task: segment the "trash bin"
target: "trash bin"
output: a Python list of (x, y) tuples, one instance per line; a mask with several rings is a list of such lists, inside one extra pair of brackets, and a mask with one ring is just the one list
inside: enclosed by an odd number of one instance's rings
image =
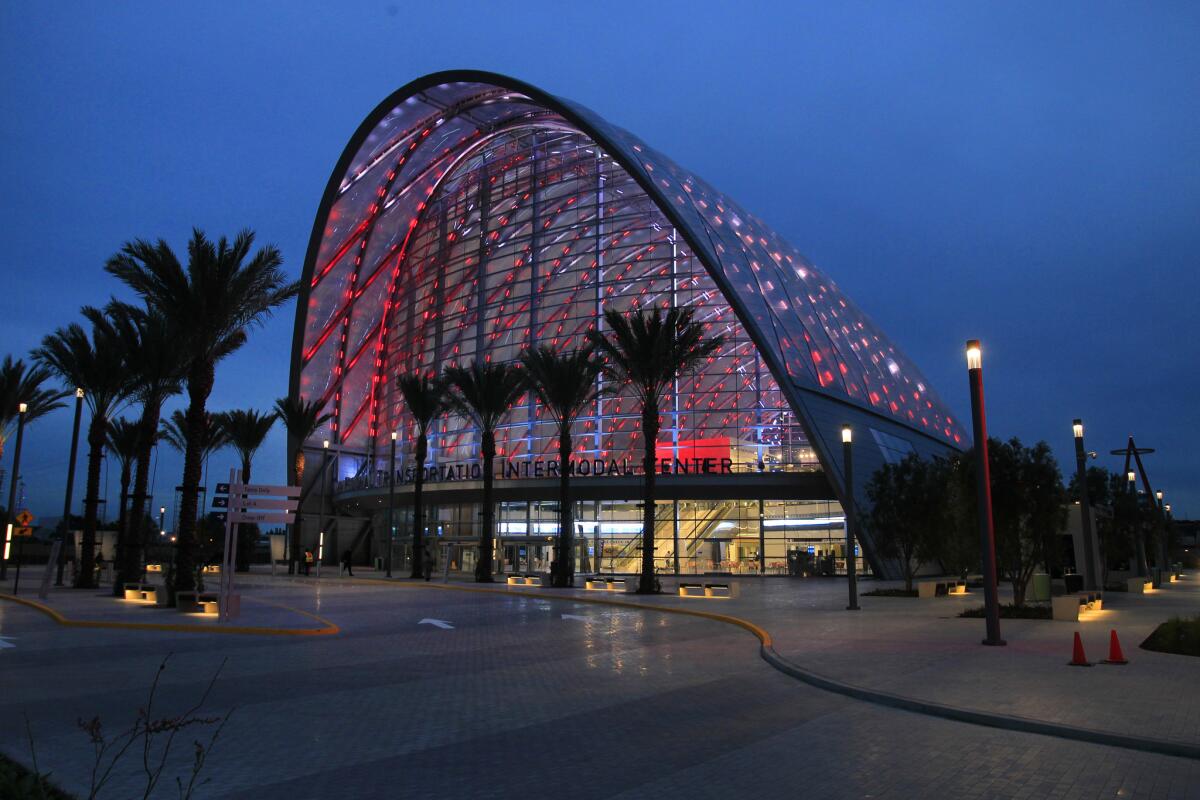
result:
[(374, 567), (376, 571), (381, 571), (384, 567), (384, 561), (383, 557), (377, 556), (374, 559)]
[(1046, 573), (1035, 573), (1032, 577), (1031, 585), (1032, 593), (1032, 599), (1035, 601), (1049, 601), (1051, 597), (1051, 582), (1050, 575)]

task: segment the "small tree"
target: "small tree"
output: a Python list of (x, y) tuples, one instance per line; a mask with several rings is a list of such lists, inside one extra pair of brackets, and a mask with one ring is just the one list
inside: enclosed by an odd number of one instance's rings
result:
[[(137, 457), (141, 438), (141, 429), (139, 424), (121, 417), (110, 422), (107, 434), (106, 448), (117, 460), (119, 467), (119, 498), (117, 528), (116, 562), (118, 566), (124, 565), (128, 551), (134, 539), (140, 537), (140, 530), (127, 513), (127, 505), (134, 463)], [(119, 570), (112, 590), (114, 596), (122, 596), (124, 582), (132, 579)]]
[(1029, 581), (1038, 566), (1053, 564), (1056, 558), (1057, 539), (1066, 526), (1066, 495), (1057, 463), (1045, 441), (1026, 448), (1016, 437), (1006, 442), (988, 439), (989, 463), (992, 482), (992, 497), (998, 569), (1012, 585), (1015, 605), (1023, 606)]
[[(224, 433), (230, 446), (238, 453), (241, 463), (243, 485), (251, 483), (251, 473), (253, 458), (264, 442), (277, 417), (275, 413), (263, 413), (251, 410), (234, 410), (220, 413), (218, 426)], [(249, 571), (249, 561), (252, 550), (259, 537), (259, 530), (257, 524), (239, 524), (236, 548), (236, 571)]]
[(911, 592), (913, 579), (921, 564), (938, 556), (938, 532), (945, 529), (946, 510), (942, 488), (943, 473), (915, 453), (911, 453), (897, 463), (886, 463), (875, 472), (865, 489), (872, 506), (864, 521), (881, 555), (896, 560), (900, 566), (905, 580), (905, 590)]
[[(288, 461), (288, 481), (291, 486), (302, 486), (306, 463), (304, 444), (326, 422), (333, 417), (331, 413), (323, 412), (320, 400), (307, 401), (289, 396), (275, 401), (276, 416), (283, 422), (288, 435), (289, 456)], [(289, 558), (288, 573), (293, 574), (302, 556), (300, 549), (300, 524), (296, 522), (288, 525)]]

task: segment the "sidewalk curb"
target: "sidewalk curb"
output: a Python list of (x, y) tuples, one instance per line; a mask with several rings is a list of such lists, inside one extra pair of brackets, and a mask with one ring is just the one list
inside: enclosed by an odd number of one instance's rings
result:
[(322, 628), (298, 628), (294, 629), (251, 626), (202, 627), (197, 625), (162, 623), (143, 623), (96, 620), (72, 620), (57, 610), (40, 602), (0, 592), (0, 599), (27, 606), (48, 615), (57, 623), (65, 627), (162, 631), (207, 634), (220, 634), (294, 636), (337, 635), (340, 631), (339, 626), (329, 620), (309, 612), (257, 598), (249, 598), (256, 602), (262, 602), (315, 619), (322, 624)]

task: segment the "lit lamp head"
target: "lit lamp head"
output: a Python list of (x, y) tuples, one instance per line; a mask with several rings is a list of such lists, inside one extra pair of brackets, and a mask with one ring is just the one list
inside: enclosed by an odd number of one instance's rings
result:
[(160, 515), (164, 515), (165, 513), (165, 506), (160, 506)]
[(323, 441), (323, 449), (328, 450), (330, 446), (330, 441), (326, 439), (326, 440)]
[(1163, 492), (1162, 490), (1158, 490), (1155, 494), (1157, 500), (1160, 502), (1163, 500)]
[(1169, 504), (1165, 504), (1164, 508), (1167, 513), (1170, 513), (1171, 509), (1171, 505)]
[(18, 406), (18, 410), (19, 414), (24, 415), (27, 411), (27, 404), (22, 402)]
[(966, 346), (966, 351), (967, 365), (969, 370), (981, 368), (981, 348), (978, 340), (968, 340)]
[(1136, 479), (1136, 474), (1132, 471), (1127, 471), (1127, 482), (1132, 486)]
[(391, 434), (391, 439), (394, 443), (396, 441), (398, 437), (398, 433), (396, 431), (392, 431)]
[(85, 393), (83, 388), (76, 388), (75, 393), (75, 397), (78, 399), (83, 399)]
[(1075, 439), (1083, 439), (1083, 424), (1081, 419), (1075, 419), (1073, 422), (1073, 434)]
[(851, 426), (847, 424), (842, 426), (841, 433), (841, 439), (844, 444), (848, 444), (852, 443), (852, 430)]

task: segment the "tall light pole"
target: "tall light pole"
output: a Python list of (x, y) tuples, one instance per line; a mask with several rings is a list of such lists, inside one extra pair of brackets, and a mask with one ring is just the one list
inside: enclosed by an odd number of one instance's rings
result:
[(67, 547), (67, 539), (70, 532), (70, 513), (72, 502), (74, 480), (75, 476), (82, 408), (85, 393), (83, 388), (76, 388), (74, 416), (63, 513), (61, 524), (62, 528), (62, 539), (58, 559), (55, 584), (62, 587)]
[(1084, 571), (1085, 589), (1092, 592), (1097, 589), (1095, 571), (1095, 548), (1091, 518), (1090, 501), (1086, 477), (1086, 453), (1083, 443), (1084, 427), (1081, 419), (1074, 419), (1073, 429), (1077, 470), (1077, 481), (1079, 486), (1082, 530), (1085, 567)]
[(995, 542), (991, 498), (986, 422), (982, 376), (981, 346), (978, 340), (969, 340), (966, 344), (966, 354), (969, 378), (976, 466), (978, 508), (985, 601), (986, 635), (983, 644), (991, 646), (1002, 646), (1007, 643), (1001, 638), (997, 590)]
[(6, 527), (3, 558), (0, 562), (0, 580), (4, 580), (7, 575), (7, 567), (13, 536), (13, 524), (15, 517), (16, 488), (18, 484), (24, 425), (27, 408), (26, 403), (18, 403), (18, 422), (8, 502), (6, 510)]
[(387, 550), (385, 556), (386, 577), (392, 577), (392, 559), (394, 528), (395, 484), (397, 432), (392, 430), (391, 434), (389, 472), (388, 522)]
[(844, 510), (846, 541), (846, 556), (849, 602), (846, 610), (859, 610), (857, 588), (855, 544), (856, 536), (856, 517), (853, 487), (852, 444), (852, 427), (846, 423), (841, 430), (843, 449)]
[(1134, 512), (1134, 522), (1132, 528), (1135, 545), (1137, 564), (1137, 576), (1144, 578), (1149, 573), (1143, 532), (1141, 528), (1140, 520), (1137, 519), (1139, 515), (1137, 491), (1136, 486), (1136, 473), (1130, 469), (1127, 473), (1127, 490), (1131, 500), (1131, 507)]

